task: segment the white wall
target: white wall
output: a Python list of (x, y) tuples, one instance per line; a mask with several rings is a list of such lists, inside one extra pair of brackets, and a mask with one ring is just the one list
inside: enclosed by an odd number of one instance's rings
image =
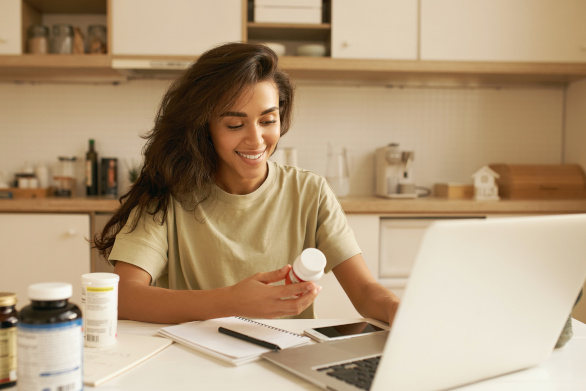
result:
[[(374, 150), (391, 142), (399, 142), (403, 148), (415, 151), (414, 178), (420, 185), (431, 186), (437, 182), (470, 182), (470, 175), (484, 164), (495, 162), (520, 163), (561, 163), (563, 143), (564, 88), (485, 88), (475, 89), (453, 88), (392, 88), (365, 86), (319, 86), (303, 84), (297, 88), (297, 105), (293, 127), (280, 143), (282, 147), (297, 147), (299, 165), (325, 175), (327, 143), (348, 147), (351, 170), (351, 195), (372, 195), (374, 187)], [(141, 80), (118, 85), (30, 84), (0, 83), (0, 168), (10, 180), (24, 165), (25, 161), (55, 163), (60, 155), (73, 155), (83, 159), (89, 137), (95, 139), (99, 157), (118, 157), (122, 174), (126, 171), (125, 161), (139, 160), (144, 141), (138, 135), (150, 130), (158, 104), (169, 81)], [(586, 90), (584, 82), (570, 89), (569, 94)], [(83, 170), (79, 163), (78, 178), (80, 192)], [(575, 103), (583, 106), (586, 94), (582, 92), (582, 100)], [(577, 112), (576, 117), (581, 116), (583, 127), (584, 110)], [(125, 173), (122, 179), (122, 187), (128, 183)], [(586, 141), (582, 135), (582, 146)]]

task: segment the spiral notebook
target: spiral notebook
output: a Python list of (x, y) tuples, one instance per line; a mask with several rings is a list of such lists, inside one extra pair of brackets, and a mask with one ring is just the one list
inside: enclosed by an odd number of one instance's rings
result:
[(281, 349), (285, 349), (310, 343), (311, 340), (307, 337), (253, 320), (241, 317), (227, 317), (187, 323), (161, 328), (158, 333), (176, 342), (235, 365), (251, 362), (259, 359), (260, 355), (272, 350), (219, 332), (220, 327), (260, 340), (276, 345)]

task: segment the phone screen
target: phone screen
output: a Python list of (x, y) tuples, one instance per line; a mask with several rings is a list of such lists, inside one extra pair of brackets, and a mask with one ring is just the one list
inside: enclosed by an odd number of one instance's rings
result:
[(349, 324), (330, 326), (317, 328), (313, 329), (330, 338), (344, 337), (349, 336), (369, 333), (383, 330), (383, 329), (367, 322), (358, 322)]

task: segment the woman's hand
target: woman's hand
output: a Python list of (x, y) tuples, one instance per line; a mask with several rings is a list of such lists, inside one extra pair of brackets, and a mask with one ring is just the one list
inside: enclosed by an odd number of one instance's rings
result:
[(284, 280), (291, 268), (289, 264), (283, 268), (275, 271), (254, 274), (229, 288), (233, 307), (231, 311), (240, 316), (255, 318), (273, 318), (283, 316), (297, 315), (310, 306), (322, 288), (311, 281), (287, 285), (270, 285), (272, 283)]

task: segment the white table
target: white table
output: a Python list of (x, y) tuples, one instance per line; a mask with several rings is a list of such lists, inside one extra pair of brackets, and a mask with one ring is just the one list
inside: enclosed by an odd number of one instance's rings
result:
[[(279, 391), (296, 390), (319, 390), (315, 386), (265, 361), (260, 361), (235, 367), (175, 343), (163, 351), (132, 369), (96, 388), (101, 391), (116, 390), (191, 390), (275, 390)], [(586, 325), (575, 320), (573, 322), (574, 337), (561, 349), (553, 351), (547, 361), (537, 367), (470, 385), (459, 389), (469, 391), (497, 390), (499, 391), (586, 390)], [(320, 319), (316, 320), (262, 320), (265, 323), (300, 333), (305, 328), (338, 323), (342, 320)], [(126, 321), (119, 321), (119, 332), (147, 335), (155, 335), (160, 325)]]

